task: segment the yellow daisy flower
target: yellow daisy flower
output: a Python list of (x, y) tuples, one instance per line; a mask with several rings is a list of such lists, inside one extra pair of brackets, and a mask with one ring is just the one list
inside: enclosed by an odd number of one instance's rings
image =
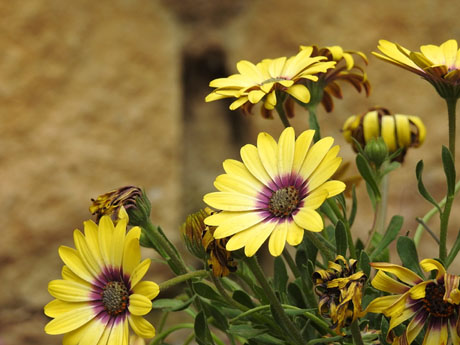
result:
[(443, 43), (439, 46), (433, 45), (424, 45), (420, 47), (420, 52), (413, 52), (395, 43), (380, 39), (378, 48), (382, 54), (375, 52), (371, 53), (381, 59), (396, 65), (414, 73), (420, 76), (432, 84), (443, 98), (460, 98), (460, 51), (456, 40), (451, 39)]
[(290, 245), (297, 245), (303, 240), (304, 230), (316, 232), (323, 230), (324, 224), (320, 214), (316, 211), (326, 199), (341, 193), (345, 188), (345, 183), (338, 181), (327, 181), (339, 167), (342, 159), (338, 156), (339, 146), (332, 147), (334, 139), (330, 137), (323, 138), (312, 145), (314, 130), (306, 130), (296, 140), (293, 127), (288, 127), (281, 134), (278, 143), (268, 133), (260, 133), (257, 140), (257, 146), (247, 144), (240, 151), (243, 162), (229, 159), (223, 162), (223, 166), (226, 173), (217, 177), (213, 185), (220, 191), (206, 194), (203, 199), (208, 205), (223, 211), (206, 218), (204, 223), (217, 227), (214, 233), (214, 238), (232, 237), (227, 241), (226, 249), (232, 251), (244, 247), (245, 256), (253, 256), (263, 243), (270, 237), (268, 245), (270, 253), (274, 256), (280, 255), (284, 249), (286, 240)]
[(391, 154), (401, 148), (404, 150), (401, 153), (395, 160), (402, 162), (409, 147), (418, 147), (423, 144), (426, 134), (426, 129), (423, 123), (419, 117), (411, 115), (391, 114), (386, 108), (374, 108), (369, 111), (360, 115), (354, 115), (348, 118), (345, 122), (342, 129), (343, 135), (347, 142), (351, 143), (354, 150), (356, 151), (355, 144), (352, 137), (363, 147), (374, 138), (382, 137)]
[(150, 312), (152, 305), (151, 300), (159, 294), (159, 286), (153, 282), (141, 281), (150, 266), (150, 258), (141, 262), (139, 239), (141, 231), (140, 227), (134, 227), (126, 234), (127, 218), (121, 218), (115, 227), (109, 216), (103, 216), (98, 225), (92, 221), (85, 221), (84, 226), (84, 234), (78, 230), (73, 231), (76, 249), (64, 246), (59, 247), (59, 254), (64, 263), (61, 280), (52, 280), (48, 286), (48, 291), (56, 299), (47, 304), (44, 309), (45, 314), (53, 319), (44, 327), (47, 334), (65, 334), (63, 344), (128, 344), (129, 326), (141, 337), (150, 338), (155, 335), (155, 328), (141, 316)]
[(331, 61), (321, 62), (327, 58), (321, 56), (315, 57), (311, 57), (309, 51), (301, 51), (296, 55), (289, 58), (283, 57), (272, 59), (265, 59), (255, 65), (249, 61), (243, 60), (237, 63), (237, 69), (239, 73), (230, 76), (226, 78), (219, 78), (210, 82), (209, 86), (217, 88), (206, 97), (206, 102), (232, 97), (237, 99), (230, 105), (230, 109), (233, 110), (246, 105), (246, 108), (261, 101), (265, 102), (263, 108), (267, 110), (273, 110), (277, 102), (276, 90), (278, 90), (286, 93), (298, 100), (304, 103), (308, 103), (310, 99), (310, 93), (306, 86), (299, 83), (302, 80), (308, 79), (314, 81), (319, 80), (315, 74), (326, 71), (334, 66), (335, 62)]
[(322, 56), (326, 57), (327, 61), (333, 61), (337, 63), (334, 67), (323, 73), (318, 73), (319, 80), (315, 83), (307, 83), (313, 95), (311, 103), (315, 104), (321, 102), (327, 112), (331, 112), (334, 109), (333, 98), (343, 99), (341, 88), (339, 82), (343, 81), (349, 83), (359, 92), (364, 89), (367, 97), (370, 93), (371, 87), (363, 68), (355, 63), (353, 54), (359, 56), (367, 66), (368, 61), (366, 55), (359, 51), (344, 51), (342, 47), (338, 46), (332, 46), (320, 48), (315, 45), (310, 46), (300, 46), (301, 50), (308, 51), (312, 57)]
[(315, 292), (320, 297), (319, 301), (318, 308), (322, 316), (330, 317), (333, 323), (332, 326), (336, 332), (340, 333), (341, 328), (349, 325), (358, 318), (361, 312), (361, 303), (363, 286), (367, 278), (365, 274), (361, 271), (356, 271), (357, 261), (353, 259), (347, 261), (343, 256), (339, 255), (334, 262), (329, 262), (327, 270), (318, 270), (313, 273), (313, 279), (315, 286)]
[[(372, 287), (391, 294), (390, 295), (376, 298), (366, 307), (366, 312), (381, 313), (390, 318), (390, 322), (387, 341), (395, 345), (407, 345), (411, 343), (427, 324), (423, 345), (430, 345), (447, 344), (449, 335), (454, 345), (460, 345), (460, 322), (459, 305), (460, 301), (459, 276), (448, 274), (442, 264), (432, 259), (421, 260), (420, 265), (425, 272), (437, 271), (435, 279), (425, 280), (417, 274), (404, 267), (389, 263), (370, 263), (378, 271), (372, 282)], [(395, 337), (392, 331), (395, 327), (411, 318), (402, 336)], [(394, 275), (398, 280), (384, 273), (384, 272)]]

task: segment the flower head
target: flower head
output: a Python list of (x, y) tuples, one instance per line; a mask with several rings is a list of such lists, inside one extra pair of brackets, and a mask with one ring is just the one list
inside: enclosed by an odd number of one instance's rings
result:
[(443, 98), (460, 98), (460, 51), (456, 40), (451, 39), (443, 43), (439, 46), (433, 45), (424, 45), (420, 47), (420, 52), (413, 52), (395, 43), (380, 39), (378, 49), (383, 53), (372, 52), (376, 57), (401, 67), (418, 75), (432, 84)]
[(286, 240), (290, 245), (297, 245), (303, 240), (304, 230), (318, 232), (324, 229), (324, 225), (320, 214), (316, 211), (326, 199), (341, 193), (345, 188), (345, 184), (339, 181), (327, 181), (339, 167), (342, 159), (338, 156), (339, 146), (332, 147), (333, 138), (327, 137), (320, 140), (310, 147), (313, 141), (314, 130), (305, 131), (295, 140), (294, 128), (288, 127), (282, 133), (277, 143), (268, 133), (260, 133), (257, 140), (257, 146), (247, 144), (240, 151), (243, 162), (229, 159), (223, 162), (223, 166), (226, 173), (217, 177), (213, 185), (220, 191), (206, 194), (203, 199), (208, 205), (223, 211), (212, 215), (205, 219), (206, 224), (217, 227), (214, 233), (215, 239), (230, 237), (226, 245), (227, 250), (233, 251), (244, 247), (246, 256), (253, 256), (264, 242), (270, 237), (268, 245), (270, 253), (274, 256), (280, 255), (284, 249)]
[(394, 159), (402, 162), (409, 147), (418, 147), (424, 142), (426, 131), (424, 124), (419, 117), (410, 115), (392, 114), (385, 108), (374, 108), (367, 112), (360, 115), (354, 115), (348, 118), (345, 122), (342, 130), (346, 141), (352, 143), (353, 148), (356, 152), (355, 144), (352, 139), (353, 138), (363, 147), (373, 139), (382, 137), (390, 153), (391, 154), (401, 148), (402, 150), (401, 154)]
[[(434, 279), (425, 280), (417, 274), (406, 268), (398, 265), (387, 263), (371, 263), (378, 271), (372, 282), (372, 286), (391, 295), (376, 298), (366, 307), (366, 312), (381, 313), (390, 318), (390, 325), (386, 341), (396, 345), (410, 344), (427, 324), (427, 327), (423, 344), (448, 344), (449, 329), (451, 339), (454, 345), (460, 344), (460, 322), (459, 305), (460, 301), (459, 276), (448, 274), (442, 264), (435, 260), (427, 259), (421, 261), (420, 265), (425, 272), (437, 271)], [(395, 337), (392, 330), (397, 326), (411, 318), (402, 336)], [(397, 279), (390, 276), (385, 273), (393, 274)]]
[(326, 57), (327, 61), (332, 61), (337, 62), (335, 66), (325, 72), (316, 74), (319, 79), (316, 84), (307, 81), (307, 85), (310, 90), (312, 95), (311, 104), (318, 104), (320, 101), (327, 112), (331, 112), (334, 106), (333, 101), (333, 96), (342, 100), (342, 92), (339, 82), (343, 81), (350, 83), (359, 93), (363, 88), (369, 97), (371, 87), (363, 67), (356, 64), (353, 55), (357, 56), (367, 65), (368, 62), (365, 54), (359, 51), (345, 51), (339, 46), (333, 46), (321, 48), (315, 45), (311, 46), (300, 46), (301, 51), (308, 51), (313, 58), (319, 56)]
[(330, 317), (333, 323), (333, 327), (336, 332), (340, 332), (341, 328), (350, 324), (357, 319), (361, 312), (361, 303), (363, 286), (367, 278), (365, 274), (361, 271), (356, 272), (357, 261), (353, 259), (347, 261), (343, 256), (339, 255), (334, 262), (329, 261), (328, 270), (318, 270), (313, 273), (313, 278), (315, 286), (315, 291), (320, 298), (318, 308), (322, 316)]
[(126, 186), (109, 192), (99, 196), (95, 199), (91, 199), (92, 203), (89, 209), (90, 209), (91, 214), (96, 215), (96, 221), (98, 221), (102, 216), (107, 215), (111, 216), (113, 220), (119, 213), (119, 211), (123, 206), (125, 210), (129, 210), (136, 207), (136, 199), (142, 195), (142, 191), (140, 188), (133, 186)]
[(56, 299), (47, 304), (44, 309), (46, 315), (53, 318), (45, 327), (47, 334), (65, 334), (63, 343), (82, 344), (90, 343), (111, 344), (127, 344), (129, 335), (128, 324), (140, 337), (151, 338), (155, 333), (154, 327), (142, 317), (150, 311), (152, 306), (151, 300), (159, 294), (159, 286), (153, 282), (141, 280), (149, 268), (150, 259), (141, 261), (139, 240), (141, 229), (135, 226), (126, 234), (127, 218), (122, 218), (115, 226), (109, 216), (102, 216), (98, 225), (91, 220), (84, 223), (84, 234), (78, 230), (73, 231), (76, 249), (64, 246), (59, 247), (59, 254), (64, 263), (61, 280), (52, 280), (48, 286), (48, 291)]
[(230, 110), (234, 110), (242, 106), (247, 112), (255, 104), (263, 101), (262, 115), (265, 117), (270, 117), (270, 111), (273, 110), (277, 102), (277, 91), (281, 92), (282, 98), (287, 94), (304, 103), (308, 103), (310, 99), (310, 93), (305, 85), (300, 84), (300, 81), (305, 80), (317, 81), (318, 77), (315, 74), (326, 71), (334, 66), (336, 62), (330, 61), (323, 62), (326, 58), (321, 56), (315, 57), (311, 57), (309, 51), (301, 51), (296, 55), (289, 58), (283, 57), (272, 59), (265, 59), (255, 65), (249, 61), (243, 60), (237, 63), (237, 69), (239, 73), (230, 76), (226, 78), (221, 78), (211, 81), (209, 86), (217, 88), (206, 97), (206, 102), (227, 98), (237, 98), (230, 106)]

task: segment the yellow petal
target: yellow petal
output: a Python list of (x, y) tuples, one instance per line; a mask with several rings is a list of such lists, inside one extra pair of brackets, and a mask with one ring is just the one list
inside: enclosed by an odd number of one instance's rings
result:
[(431, 259), (425, 259), (420, 262), (420, 267), (427, 272), (434, 270), (437, 270), (436, 279), (438, 280), (442, 278), (446, 272), (444, 266), (439, 262), (435, 260)]
[(254, 189), (258, 190), (262, 190), (263, 184), (257, 179), (252, 175), (243, 163), (239, 161), (231, 159), (228, 159), (223, 162), (223, 167), (226, 173), (230, 175), (234, 176), (240, 180), (243, 180), (252, 185)]
[(45, 304), (44, 311), (45, 315), (54, 318), (73, 310), (88, 306), (88, 302), (67, 302), (56, 299), (49, 302), (46, 306)]
[(111, 345), (128, 345), (129, 332), (128, 323), (125, 319), (121, 322), (117, 322), (112, 324), (111, 330), (108, 336), (106, 343), (101, 342), (107, 337), (107, 336), (105, 332), (101, 338), (100, 343), (100, 345), (104, 344)]
[(131, 286), (131, 288), (134, 288), (139, 281), (144, 277), (150, 265), (150, 259), (145, 259), (134, 269), (133, 273), (130, 278)]
[(423, 55), (431, 62), (431, 65), (444, 65), (445, 63), (445, 57), (442, 50), (439, 46), (431, 45), (425, 45), (420, 47), (420, 50)]
[(48, 290), (51, 295), (56, 298), (64, 301), (71, 302), (81, 302), (93, 300), (90, 296), (90, 289), (86, 286), (76, 282), (65, 280), (54, 280), (48, 283)]
[(82, 338), (87, 332), (87, 330), (91, 328), (91, 323), (93, 322), (88, 322), (82, 326), (72, 331), (65, 334), (62, 341), (63, 345), (79, 345), (80, 341)]
[(99, 341), (103, 334), (106, 328), (107, 324), (107, 322), (103, 322), (102, 319), (95, 319), (94, 321), (90, 322), (90, 324), (88, 328), (81, 338), (79, 345), (92, 345), (97, 344), (98, 340)]
[(426, 294), (426, 287), (427, 285), (433, 283), (430, 281), (425, 281), (423, 282), (418, 284), (410, 289), (410, 297), (414, 300), (422, 299), (425, 298)]
[(377, 111), (373, 111), (366, 114), (363, 119), (363, 124), (364, 138), (366, 143), (370, 141), (370, 139), (379, 137), (380, 135), (379, 124), (378, 115)]
[(397, 278), (406, 283), (413, 286), (422, 282), (424, 280), (412, 271), (404, 267), (394, 264), (382, 262), (377, 263), (371, 263), (371, 266), (379, 270), (394, 274)]
[(327, 181), (336, 171), (340, 165), (342, 161), (342, 157), (336, 157), (332, 159), (324, 160), (312, 174), (308, 182), (308, 186), (309, 190), (313, 191)]
[(251, 197), (256, 197), (259, 193), (258, 189), (258, 185), (255, 186), (251, 184), (251, 180), (248, 181), (244, 179), (239, 178), (238, 176), (226, 174), (222, 174), (217, 177), (214, 183), (214, 185), (219, 191), (224, 192), (232, 192), (247, 195)]
[(331, 180), (324, 183), (314, 191), (325, 190), (328, 194), (328, 198), (332, 197), (341, 193), (345, 190), (346, 186), (343, 182), (335, 180)]
[(424, 141), (426, 134), (426, 130), (425, 126), (419, 117), (415, 116), (408, 116), (409, 119), (411, 123), (412, 123), (416, 126), (418, 134), (418, 144), (414, 145), (417, 147), (421, 145)]
[(310, 177), (311, 173), (316, 169), (328, 152), (333, 143), (334, 139), (331, 137), (325, 137), (316, 142), (311, 148), (308, 152), (306, 157), (300, 169), (299, 173), (306, 181)]
[(66, 333), (74, 330), (80, 327), (85, 324), (91, 320), (96, 316), (94, 312), (94, 308), (90, 305), (87, 305), (79, 309), (75, 309), (67, 313), (63, 314), (56, 318), (50, 321), (45, 327), (45, 333), (54, 335)]
[(252, 90), (254, 91), (250, 91), (248, 95), (248, 99), (251, 103), (256, 104), (267, 94), (261, 90)]
[(366, 312), (378, 313), (382, 313), (399, 300), (401, 296), (399, 295), (389, 295), (391, 296), (387, 296), (379, 297), (371, 301), (366, 309)]
[(131, 238), (124, 241), (124, 249), (122, 265), (123, 265), (123, 272), (126, 274), (131, 275), (136, 267), (139, 265), (141, 258), (141, 251), (139, 241), (137, 238)]
[(448, 338), (447, 318), (446, 320), (445, 318), (440, 320), (435, 320), (431, 319), (425, 334), (425, 337), (423, 341), (423, 345), (442, 345), (447, 344)]
[(295, 133), (293, 127), (289, 127), (282, 131), (279, 139), (278, 148), (277, 158), (278, 166), (278, 171), (280, 176), (285, 176), (291, 174), (293, 165), (295, 145)]
[(288, 230), (288, 224), (285, 220), (284, 222), (280, 221), (278, 225), (276, 227), (272, 232), (270, 236), (269, 243), (269, 251), (272, 256), (276, 257), (280, 255), (283, 251), (285, 246)]
[(379, 270), (372, 281), (372, 286), (377, 289), (383, 291), (390, 293), (397, 294), (402, 294), (408, 291), (409, 287), (397, 281), (381, 271)]
[(104, 262), (101, 255), (100, 250), (98, 239), (98, 226), (91, 220), (84, 222), (84, 227), (85, 239), (88, 246), (88, 248), (91, 252), (99, 267), (99, 268), (103, 267)]
[(295, 84), (288, 88), (288, 89), (284, 91), (289, 94), (295, 98), (303, 103), (308, 103), (310, 100), (311, 96), (309, 91), (307, 87), (301, 84)]
[(295, 143), (295, 147), (293, 163), (293, 169), (292, 167), (293, 172), (298, 172), (303, 164), (314, 136), (315, 132), (314, 130), (308, 130), (301, 133), (297, 139)]
[(232, 236), (227, 243), (226, 248), (227, 250), (231, 251), (239, 249), (245, 246), (249, 246), (250, 251), (245, 248), (245, 252), (246, 256), (251, 256), (259, 249), (262, 244), (268, 237), (276, 224), (276, 222), (261, 222), (251, 227)]
[(395, 121), (393, 116), (383, 116), (381, 119), (381, 135), (388, 148), (389, 152), (394, 152), (397, 150), (396, 135), (395, 125)]
[(272, 181), (269, 175), (265, 169), (262, 163), (260, 158), (258, 149), (254, 145), (248, 144), (241, 148), (240, 153), (244, 164), (253, 176), (255, 177), (266, 186), (269, 186)]
[(94, 275), (90, 272), (80, 257), (77, 250), (66, 246), (59, 246), (59, 255), (63, 261), (75, 274), (89, 283), (93, 283), (95, 279)]
[(61, 274), (63, 279), (66, 280), (76, 282), (80, 284), (81, 285), (85, 286), (90, 290), (92, 285), (78, 276), (72, 271), (71, 272), (70, 268), (65, 265), (62, 267)]
[(230, 104), (229, 109), (231, 110), (235, 110), (240, 107), (248, 101), (248, 97), (246, 96), (242, 96)]
[(258, 84), (261, 80), (262, 78), (261, 74), (258, 68), (252, 63), (248, 61), (244, 60), (237, 62), (237, 69), (239, 73), (245, 76)]
[(135, 286), (133, 290), (134, 294), (139, 294), (145, 296), (149, 299), (151, 300), (153, 299), (159, 294), (160, 290), (158, 284), (155, 283), (150, 281), (141, 281)]
[(322, 189), (320, 190), (316, 190), (309, 194), (303, 201), (303, 207), (309, 208), (310, 209), (315, 210), (321, 206), (324, 202), (328, 196), (328, 192), (326, 190)]
[(128, 318), (130, 326), (136, 334), (144, 338), (153, 338), (155, 335), (155, 328), (146, 320), (143, 317), (134, 315), (130, 315)]
[(98, 239), (102, 258), (107, 266), (112, 266), (112, 261), (111, 263), (112, 255), (112, 239), (114, 230), (114, 226), (112, 221), (109, 216), (104, 216), (100, 219), (99, 224)]
[(273, 181), (279, 177), (278, 169), (277, 164), (277, 159), (278, 145), (272, 136), (267, 133), (263, 132), (258, 135), (257, 142), (257, 148), (259, 155), (261, 163), (262, 161), (263, 166)]
[[(212, 224), (218, 226), (215, 231), (213, 236), (217, 239), (224, 238), (232, 235), (239, 232), (247, 229), (261, 222), (266, 218), (261, 213), (257, 212), (235, 212), (230, 215), (228, 212), (220, 212), (205, 219), (206, 224)], [(222, 213), (226, 213), (227, 215), (222, 216)], [(208, 218), (212, 218), (209, 221)]]
[(257, 199), (246, 195), (237, 193), (229, 192), (213, 192), (205, 195), (203, 199), (205, 203), (212, 207), (220, 210), (229, 211), (245, 211), (258, 209), (257, 203)]
[(293, 221), (286, 221), (286, 222), (288, 226), (288, 231), (287, 235), (286, 240), (290, 245), (295, 246), (301, 243), (303, 239), (304, 233), (305, 230), (301, 228)]
[(297, 225), (302, 228), (310, 231), (317, 232), (322, 231), (324, 227), (323, 221), (320, 215), (315, 211), (308, 208), (304, 207), (299, 209), (297, 213), (292, 216)]
[(120, 267), (122, 263), (125, 237), (126, 233), (127, 219), (122, 219), (117, 222), (114, 230), (112, 240), (111, 261), (114, 267)]
[(150, 312), (150, 311), (152, 307), (152, 303), (150, 299), (143, 295), (139, 294), (131, 294), (129, 297), (129, 305), (128, 309), (131, 314), (140, 316), (145, 315)]
[(423, 328), (425, 324), (428, 313), (422, 313), (420, 314), (419, 314), (411, 320), (407, 327), (406, 331), (406, 335), (408, 343), (409, 345), (414, 340)]

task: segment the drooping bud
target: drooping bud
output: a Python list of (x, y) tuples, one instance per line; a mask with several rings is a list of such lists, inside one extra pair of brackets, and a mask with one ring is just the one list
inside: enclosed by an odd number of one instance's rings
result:
[(185, 222), (182, 225), (180, 229), (186, 246), (190, 253), (191, 253), (198, 258), (203, 260), (206, 259), (206, 252), (203, 246), (202, 241), (206, 227), (204, 223), (204, 219), (211, 214), (211, 210), (209, 208), (205, 208), (195, 213), (188, 215)]
[(419, 117), (411, 115), (391, 114), (386, 108), (374, 108), (369, 111), (360, 115), (353, 115), (346, 120), (343, 126), (342, 132), (346, 140), (351, 143), (354, 150), (357, 151), (353, 138), (363, 147), (373, 139), (381, 137), (385, 143), (390, 154), (402, 149), (401, 153), (393, 159), (402, 163), (408, 148), (413, 147), (418, 147), (424, 142), (426, 131), (424, 124)]

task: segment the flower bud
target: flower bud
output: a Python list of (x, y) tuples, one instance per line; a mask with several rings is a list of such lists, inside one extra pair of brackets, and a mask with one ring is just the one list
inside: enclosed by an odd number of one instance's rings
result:
[(371, 139), (381, 137), (385, 143), (390, 154), (395, 152), (401, 148), (402, 152), (393, 159), (402, 163), (408, 147), (417, 147), (421, 145), (425, 139), (426, 131), (424, 124), (419, 117), (410, 115), (392, 114), (386, 108), (374, 108), (368, 112), (360, 115), (354, 115), (348, 118), (344, 123), (342, 131), (345, 138), (348, 142), (352, 143), (353, 149), (357, 152), (353, 138), (364, 148)]
[(364, 151), (369, 160), (374, 163), (377, 168), (379, 168), (388, 156), (388, 148), (382, 137), (373, 138), (365, 145)]
[(185, 243), (188, 250), (196, 257), (203, 260), (206, 259), (206, 252), (203, 246), (202, 241), (206, 227), (204, 223), (204, 219), (210, 215), (211, 211), (208, 207), (195, 213), (188, 215), (185, 222), (182, 225), (180, 229)]

